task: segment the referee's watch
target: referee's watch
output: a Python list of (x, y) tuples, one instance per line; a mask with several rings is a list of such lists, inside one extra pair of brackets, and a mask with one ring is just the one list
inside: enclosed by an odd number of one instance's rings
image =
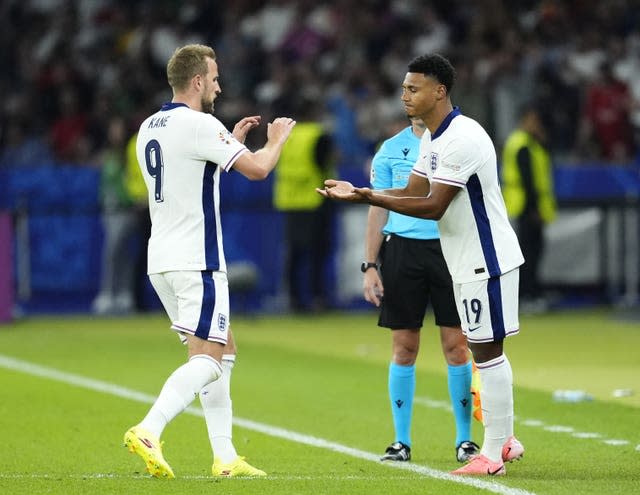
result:
[(368, 269), (372, 268), (374, 268), (377, 270), (379, 266), (377, 263), (373, 262), (363, 262), (361, 265), (361, 270), (364, 274)]

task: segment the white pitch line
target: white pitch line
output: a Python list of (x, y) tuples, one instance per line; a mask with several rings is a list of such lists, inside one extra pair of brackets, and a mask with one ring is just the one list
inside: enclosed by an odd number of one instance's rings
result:
[[(53, 475), (45, 473), (0, 473), (0, 480), (7, 479), (47, 479), (58, 480), (62, 478), (71, 479), (149, 479), (151, 475), (145, 474), (139, 474), (131, 475), (112, 473), (99, 473), (77, 474), (72, 473), (62, 476), (57, 474)], [(273, 475), (269, 474), (268, 480), (299, 481), (324, 481), (328, 480), (337, 481), (397, 481), (398, 477), (392, 476), (383, 477), (358, 475), (360, 476), (348, 475), (340, 476), (331, 474), (323, 475)], [(199, 480), (212, 481), (212, 475), (180, 475), (180, 479), (189, 480)], [(254, 480), (260, 483), (264, 478), (258, 477), (244, 477), (243, 480)]]
[[(401, 469), (436, 479), (444, 480), (485, 490), (502, 495), (534, 495), (533, 493), (522, 489), (514, 488), (476, 478), (455, 476), (448, 473), (425, 466), (412, 463), (380, 463), (379, 455), (344, 445), (321, 438), (246, 419), (235, 417), (234, 424), (238, 426), (274, 437), (336, 452), (391, 468)], [(156, 400), (154, 396), (114, 384), (66, 372), (32, 363), (0, 354), (0, 366), (12, 370), (43, 378), (52, 380), (144, 403), (152, 403)], [(188, 407), (185, 412), (202, 417), (202, 409)]]
[[(575, 431), (574, 427), (563, 425), (546, 425), (543, 421), (536, 419), (520, 419), (515, 416), (514, 421), (528, 427), (540, 428), (546, 432), (557, 433), (564, 433), (571, 434), (574, 438), (589, 439), (596, 439), (605, 445), (618, 446), (624, 446), (629, 445), (632, 441), (621, 439), (613, 439), (605, 438), (602, 434), (594, 432), (583, 432)], [(415, 396), (414, 403), (425, 407), (437, 409), (443, 409), (451, 412), (453, 410), (449, 402), (431, 399), (427, 397), (421, 397)], [(640, 451), (640, 444), (635, 450)]]

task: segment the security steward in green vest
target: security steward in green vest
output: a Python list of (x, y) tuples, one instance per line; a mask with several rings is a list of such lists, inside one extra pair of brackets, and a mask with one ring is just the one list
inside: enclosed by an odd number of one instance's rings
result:
[(520, 268), (520, 294), (524, 308), (528, 304), (546, 305), (541, 295), (539, 279), (539, 269), (544, 247), (544, 225), (554, 221), (556, 214), (556, 203), (553, 187), (552, 164), (549, 152), (545, 149), (546, 131), (539, 111), (532, 103), (522, 108), (518, 128), (513, 131), (505, 142), (502, 159), (502, 190), (508, 214), (516, 230), (526, 263)]
[(287, 283), (290, 307), (293, 311), (301, 312), (321, 310), (327, 306), (329, 297), (325, 277), (331, 244), (332, 204), (316, 193), (315, 188), (331, 175), (331, 168), (333, 160), (333, 141), (319, 122), (302, 120), (296, 115), (298, 121), (282, 151), (274, 176), (273, 202), (275, 209), (285, 214), (285, 237), (287, 248), (284, 271)]

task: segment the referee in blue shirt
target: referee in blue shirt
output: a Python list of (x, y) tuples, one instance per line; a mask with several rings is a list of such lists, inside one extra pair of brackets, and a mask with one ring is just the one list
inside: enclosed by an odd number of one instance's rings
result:
[[(434, 312), (435, 322), (440, 328), (441, 345), (448, 368), (448, 386), (456, 424), (456, 457), (459, 462), (465, 462), (473, 455), (479, 453), (479, 446), (471, 441), (471, 422), (472, 400), (470, 392), (472, 365), (467, 343), (461, 329), (452, 289), (452, 281), (441, 250), (437, 222), (410, 217), (371, 205), (368, 215), (365, 256), (361, 269), (364, 275), (363, 287), (365, 300), (381, 308), (378, 325), (392, 330), (393, 353), (388, 376), (388, 388), (395, 432), (395, 439), (380, 460), (409, 461), (411, 457), (411, 440), (410, 433), (416, 380), (415, 365), (420, 343), (420, 331), (429, 301)], [(404, 188), (418, 155), (420, 139), (426, 129), (422, 121), (413, 120), (410, 126), (383, 142), (372, 161), (371, 172), (371, 185), (375, 189)]]

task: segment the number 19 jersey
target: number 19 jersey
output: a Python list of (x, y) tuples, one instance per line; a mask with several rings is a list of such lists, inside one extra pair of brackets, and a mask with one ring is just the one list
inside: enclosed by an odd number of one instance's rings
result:
[(149, 206), (152, 225), (148, 248), (148, 274), (176, 271), (226, 271), (220, 216), (220, 170), (228, 172), (241, 154), (248, 151), (245, 145), (236, 140), (217, 118), (211, 115), (192, 110), (182, 103), (167, 103), (156, 113), (147, 118), (141, 125), (136, 142), (137, 158), (148, 190)]

